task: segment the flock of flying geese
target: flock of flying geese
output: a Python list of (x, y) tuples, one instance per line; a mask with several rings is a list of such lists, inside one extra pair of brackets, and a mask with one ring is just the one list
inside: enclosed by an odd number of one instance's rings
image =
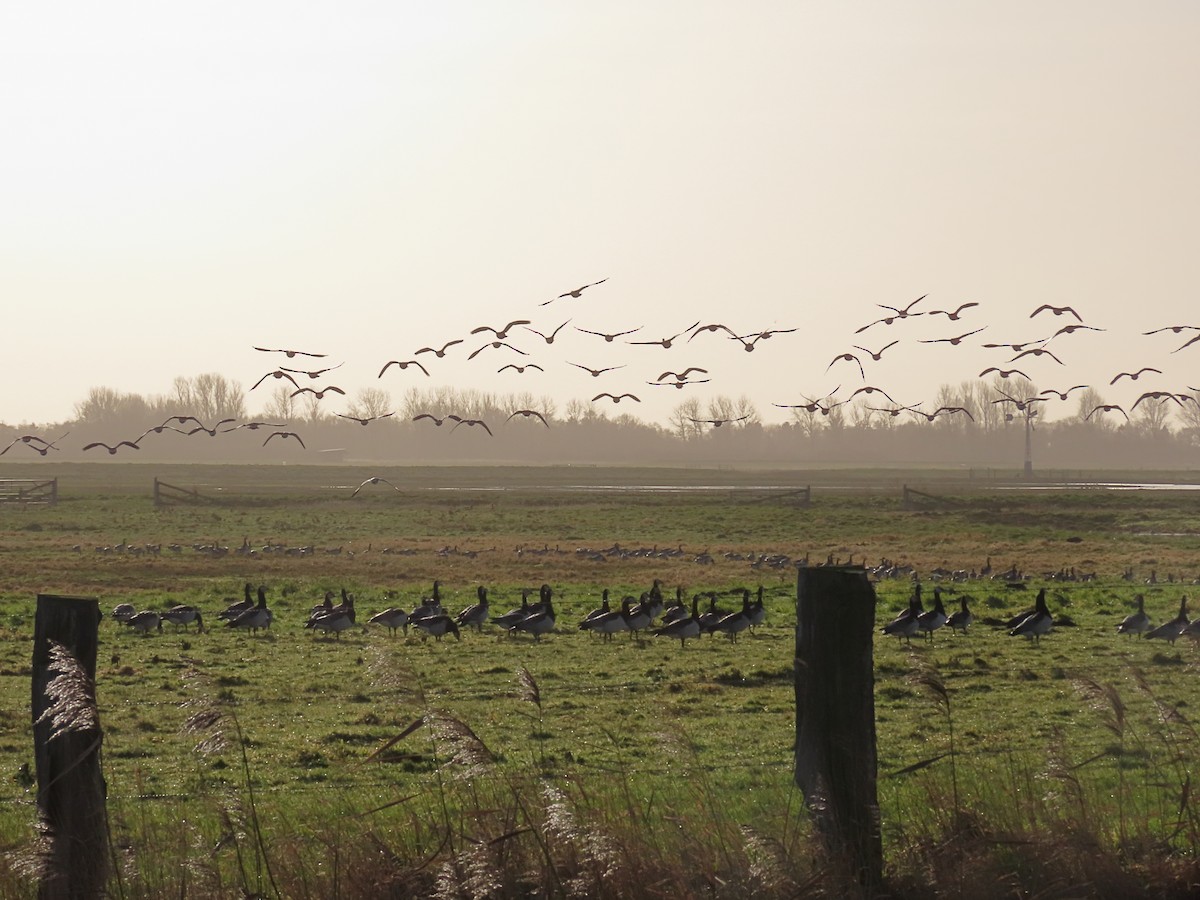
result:
[[(531, 319), (517, 318), (501, 326), (483, 325), (471, 329), (468, 336), (418, 348), (410, 358), (387, 360), (377, 374), (380, 379), (393, 368), (432, 375), (420, 358), (441, 359), (473, 335), (484, 342), (467, 355), (468, 361), (497, 349), (524, 358), (519, 362), (505, 362), (496, 373), (546, 372), (544, 365), (527, 359), (531, 353), (509, 340), (515, 335), (534, 336), (549, 347), (573, 321), (570, 317), (546, 333), (534, 327)], [(981, 348), (1010, 352), (1012, 356), (1001, 364), (988, 366), (979, 373), (979, 378), (995, 373), (1002, 381), (1016, 377), (1033, 380), (1016, 365), (1039, 360), (1065, 367), (1056, 340), (1084, 331), (1098, 332), (1106, 330), (1085, 323), (1074, 307), (1043, 304), (1029, 314), (1031, 321), (1045, 313), (1055, 318), (1073, 319), (1045, 337), (1013, 343), (981, 342)], [(208, 425), (192, 415), (173, 416), (135, 438), (110, 443), (95, 441), (83, 445), (83, 451), (102, 450), (113, 456), (124, 449), (139, 450), (150, 434), (217, 435), (243, 429), (272, 428), (263, 441), (264, 448), (274, 440), (295, 442), (305, 449), (303, 438), (285, 423), (224, 419)], [(799, 328), (778, 328), (742, 333), (724, 324), (695, 322), (675, 334), (655, 339), (633, 339), (642, 326), (609, 331), (572, 325), (573, 330), (613, 343), (670, 349), (679, 341), (690, 345), (698, 336), (715, 334), (738, 343), (747, 353), (779, 334), (795, 333)], [(962, 406), (942, 406), (928, 411), (922, 404), (900, 404), (883, 388), (864, 383), (843, 399), (836, 399), (840, 386), (820, 399), (803, 396), (804, 403), (772, 403), (776, 407), (824, 414), (862, 395), (881, 398), (892, 405), (866, 406), (870, 410), (896, 417), (906, 413), (930, 422), (942, 416), (963, 415), (974, 421), (972, 411)], [(335, 384), (315, 386), (301, 382), (318, 380), (342, 367), (344, 363), (301, 369), (298, 363), (264, 373), (249, 390), (280, 380), (291, 385), (290, 397), (309, 395), (319, 401), (330, 395), (346, 396), (346, 390)], [(929, 295), (923, 295), (901, 307), (877, 304), (886, 314), (855, 329), (855, 335), (922, 317), (944, 316), (948, 323), (963, 321), (980, 303), (965, 302), (952, 309), (916, 309)], [(1116, 403), (1097, 403), (1084, 417), (1116, 412), (1130, 420), (1129, 412), (1143, 403), (1200, 403), (1200, 388), (1188, 387), (1190, 393), (1162, 390), (1144, 391), (1128, 409)], [(899, 336), (875, 349), (860, 343), (830, 359), (825, 372), (848, 363), (865, 383), (869, 366), (902, 341)], [(1078, 384), (1062, 389), (1048, 388), (1031, 397), (1000, 390), (992, 402), (1029, 415), (1037, 404), (1063, 400), (1090, 385)], [(677, 371), (666, 369), (647, 385), (682, 389), (711, 381), (708, 368), (692, 365)], [(489, 422), (452, 413), (420, 412), (411, 419), (440, 427), (449, 422), (451, 433), (463, 426), (495, 435)], [(43, 456), (60, 448), (57, 441), (26, 433), (0, 450), (0, 456), (21, 445)], [(1195, 333), (1171, 353), (1177, 353), (1200, 342), (1200, 325), (1169, 325), (1147, 331), (1143, 335)], [(984, 325), (951, 335), (919, 339), (915, 342), (959, 347), (988, 328)], [(328, 354), (288, 348), (254, 346), (255, 351), (281, 355), (288, 360), (324, 360)], [(1162, 369), (1145, 365), (1135, 370), (1116, 372), (1108, 382), (1111, 387), (1126, 379), (1133, 383), (1147, 375), (1162, 375)], [(566, 364), (598, 378), (625, 368), (628, 364), (594, 365), (567, 360)], [(596, 392), (591, 402), (642, 402), (638, 395), (628, 390)], [(581, 298), (585, 292), (607, 282), (607, 277), (564, 292), (540, 305)], [(687, 417), (695, 424), (717, 428), (749, 419), (748, 415), (707, 418)], [(387, 412), (366, 417), (337, 412), (335, 416), (364, 426), (397, 415)], [(533, 419), (550, 428), (545, 412), (529, 408), (513, 411), (506, 419)]]
[[(578, 629), (600, 635), (607, 641), (621, 631), (640, 641), (642, 633), (679, 639), (683, 648), (688, 638), (721, 633), (735, 643), (741, 631), (752, 630), (766, 619), (761, 584), (753, 600), (749, 588), (738, 588), (731, 592), (741, 595), (741, 606), (734, 610), (719, 609), (717, 591), (694, 595), (689, 606), (680, 587), (673, 602), (664, 602), (661, 580), (655, 579), (650, 589), (636, 598), (626, 595), (615, 610), (610, 604), (608, 588), (603, 590), (601, 605), (587, 614), (578, 624)], [(367, 624), (387, 628), (390, 636), (411, 626), (439, 641), (448, 633), (461, 640), (461, 630), (473, 628), (481, 634), (485, 625), (494, 625), (509, 635), (530, 634), (535, 642), (554, 631), (559, 621), (554, 607), (552, 587), (545, 583), (538, 589), (539, 599), (531, 604), (532, 589), (522, 589), (521, 606), (493, 616), (486, 586), (477, 586), (477, 601), (452, 616), (444, 606), (440, 582), (435, 580), (431, 592), (411, 610), (393, 606), (368, 617)], [(112, 610), (112, 618), (143, 635), (162, 630), (164, 621), (186, 630), (194, 622), (199, 632), (204, 630), (203, 614), (197, 606), (177, 605), (162, 611), (138, 610), (130, 603), (121, 603)], [(256, 633), (270, 629), (275, 616), (267, 603), (267, 588), (246, 583), (242, 600), (228, 599), (226, 608), (216, 616), (226, 627)], [(323, 601), (312, 607), (304, 627), (339, 639), (342, 632), (359, 627), (353, 595), (342, 588), (340, 603), (334, 605), (335, 593), (327, 590)], [(708, 597), (707, 609), (699, 611), (700, 596)]]

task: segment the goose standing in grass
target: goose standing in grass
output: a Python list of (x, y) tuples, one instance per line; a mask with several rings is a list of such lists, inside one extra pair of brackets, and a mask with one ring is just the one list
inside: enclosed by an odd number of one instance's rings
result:
[(661, 588), (662, 581), (658, 579), (654, 579), (650, 590), (644, 603), (648, 602), (646, 610), (651, 620), (658, 618), (663, 614), (664, 608), (664, 600)]
[(182, 625), (186, 631), (191, 622), (196, 622), (198, 632), (202, 632), (204, 629), (201, 611), (196, 607), (188, 605), (176, 605), (160, 614), (163, 619), (178, 626)]
[(121, 603), (114, 607), (111, 614), (114, 619), (123, 624), (128, 623), (129, 619), (133, 617), (137, 611), (133, 604), (129, 603)]
[(952, 631), (960, 631), (966, 635), (967, 630), (974, 620), (973, 614), (968, 607), (968, 597), (964, 594), (960, 599), (960, 610), (952, 614), (947, 620), (946, 624)]
[(941, 587), (934, 586), (934, 608), (918, 615), (917, 620), (918, 630), (922, 632), (925, 638), (929, 640), (933, 640), (933, 632), (947, 624), (948, 619), (941, 596)]
[(517, 623), (531, 614), (530, 604), (528, 602), (528, 598), (530, 591), (527, 589), (522, 589), (522, 597), (521, 606), (507, 612), (499, 616), (491, 617), (491, 622), (511, 632), (512, 627)]
[(629, 601), (628, 605), (623, 600), (622, 611), (626, 626), (631, 634), (631, 639), (638, 636), (638, 632), (648, 627), (651, 623), (649, 593), (643, 593), (637, 602), (630, 596), (623, 599)]
[(339, 641), (340, 633), (354, 627), (357, 621), (352, 599), (349, 605), (344, 607), (336, 607), (327, 613), (321, 614), (311, 617), (304, 628), (318, 630), (328, 634), (332, 632)]
[(461, 634), (457, 623), (446, 614), (440, 614), (427, 616), (412, 623), (427, 635), (433, 635), (437, 641), (441, 641), (442, 637), (447, 633), (453, 633), (456, 638), (461, 641)]
[(231, 621), (239, 616), (243, 612), (252, 608), (255, 602), (252, 596), (253, 588), (251, 583), (244, 584), (244, 598), (239, 601), (226, 598), (227, 606), (225, 610), (218, 614), (218, 618), (225, 621)]
[(581, 622), (579, 626), (580, 630), (589, 630), (589, 622), (611, 613), (611, 609), (609, 601), (609, 589), (605, 588), (602, 592), (602, 602), (600, 606), (587, 614)]
[(422, 599), (420, 603), (409, 615), (409, 623), (415, 625), (422, 619), (444, 614), (439, 579), (433, 582), (431, 595)]
[(1175, 618), (1153, 629), (1146, 632), (1144, 636), (1149, 639), (1163, 639), (1172, 644), (1190, 625), (1187, 610), (1187, 598), (1185, 594), (1181, 599), (1179, 613)]
[(555, 626), (555, 614), (548, 588), (546, 588), (544, 607), (541, 611), (532, 613), (511, 626), (510, 632), (523, 631), (533, 634), (535, 642), (540, 640), (540, 635), (552, 632)]
[(764, 595), (764, 587), (760, 584), (757, 589), (756, 598), (749, 611), (749, 626), (752, 633), (757, 626), (762, 624), (765, 620)]
[(719, 631), (727, 635), (733, 643), (737, 641), (737, 634), (749, 627), (751, 606), (750, 593), (749, 589), (743, 589), (742, 609), (728, 614), (720, 618), (714, 626), (714, 631)]
[[(613, 634), (621, 631), (628, 630), (627, 618), (634, 601), (632, 597), (626, 597), (622, 602), (622, 607), (618, 610), (606, 610), (602, 608), (594, 611), (579, 624), (579, 629), (601, 634), (606, 641), (611, 640)], [(605, 590), (604, 606), (608, 605), (607, 590)]]
[(398, 629), (403, 628), (407, 634), (409, 617), (407, 611), (396, 607), (391, 607), (373, 615), (369, 618), (368, 623), (387, 627), (393, 637)]
[(697, 618), (703, 632), (711, 634), (714, 630), (716, 624), (727, 612), (717, 607), (717, 597), (715, 593), (709, 593), (709, 608)]
[(1137, 611), (1126, 617), (1117, 627), (1118, 634), (1143, 634), (1151, 629), (1151, 619), (1144, 609), (1144, 594), (1138, 594), (1135, 599), (1137, 604)]
[(161, 618), (157, 612), (149, 611), (141, 611), (128, 618), (124, 623), (134, 630), (146, 635), (151, 631), (157, 629), (160, 633), (162, 630), (162, 622)]
[(483, 625), (489, 620), (489, 604), (486, 587), (480, 585), (477, 589), (477, 602), (464, 609), (456, 617), (457, 625), (464, 627), (473, 627), (481, 634)]
[(698, 637), (701, 633), (698, 611), (698, 597), (692, 597), (691, 614), (681, 617), (677, 617), (658, 628), (652, 633), (656, 636), (678, 637), (681, 641), (681, 648), (685, 646), (687, 637)]
[(894, 635), (911, 643), (911, 637), (916, 634), (919, 629), (919, 617), (924, 611), (921, 596), (922, 586), (918, 583), (915, 587), (913, 596), (909, 599), (909, 606), (881, 629), (884, 635)]
[(331, 613), (334, 608), (332, 600), (335, 595), (332, 590), (327, 590), (321, 603), (314, 605), (310, 610), (310, 620), (315, 616)]
[(263, 585), (257, 589), (257, 602), (250, 608), (242, 611), (227, 622), (227, 627), (249, 630), (256, 633), (261, 629), (269, 628), (273, 617), (266, 603), (266, 589)]
[(688, 616), (688, 607), (683, 598), (683, 590), (682, 586), (677, 586), (675, 599), (671, 605), (667, 606), (661, 615), (663, 626)]
[(1022, 636), (1040, 643), (1040, 636), (1053, 629), (1053, 619), (1046, 604), (1046, 590), (1041, 588), (1036, 598), (1034, 611), (1025, 617), (1013, 628), (1009, 632), (1010, 636)]

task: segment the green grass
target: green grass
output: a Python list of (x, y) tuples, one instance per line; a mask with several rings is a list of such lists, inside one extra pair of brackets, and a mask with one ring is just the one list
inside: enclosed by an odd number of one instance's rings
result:
[[(17, 864), (31, 838), (29, 671), (35, 593), (96, 595), (106, 612), (119, 601), (150, 609), (184, 601), (202, 606), (208, 622), (245, 580), (267, 585), (277, 624), (260, 637), (220, 628), (143, 637), (102, 622), (97, 684), (116, 859), (122, 896), (218, 896), (244, 890), (291, 896), (399, 896), (501, 880), (508, 892), (702, 894), (839, 893), (810, 845), (802, 802), (790, 784), (795, 715), (792, 681), (795, 568), (755, 568), (724, 553), (898, 560), (929, 572), (1017, 564), (1049, 589), (1050, 608), (1074, 621), (1033, 644), (988, 626), (910, 646), (878, 636), (875, 659), (881, 813), (890, 884), (906, 896), (979, 896), (1106, 875), (1111, 885), (1171, 888), (1200, 845), (1188, 780), (1199, 750), (1190, 721), (1199, 699), (1196, 646), (1118, 638), (1114, 629), (1140, 590), (1157, 622), (1172, 616), (1186, 587), (1161, 581), (1196, 575), (1197, 516), (1188, 496), (1113, 494), (1012, 495), (942, 486), (957, 502), (905, 511), (893, 484), (853, 472), (856, 491), (817, 492), (808, 508), (735, 490), (678, 494), (540, 490), (559, 470), (498, 470), (504, 491), (438, 489), (488, 483), (486, 470), (427, 470), (418, 489), (363, 494), (352, 503), (321, 486), (359, 482), (338, 468), (184, 467), (155, 473), (169, 482), (203, 484), (226, 503), (155, 509), (136, 466), (91, 465), (63, 477), (56, 508), (0, 508), (0, 751), (0, 838), (9, 849), (0, 895), (33, 896)], [(356, 630), (328, 640), (300, 627), (326, 589), (354, 591), (361, 618), (390, 604), (409, 606), (439, 577), (453, 610), (473, 602), (475, 584), (488, 585), (495, 613), (517, 605), (522, 586), (554, 585), (560, 626), (544, 641), (465, 632), (461, 642)], [(646, 590), (654, 577), (691, 591), (765, 585), (768, 622), (739, 641), (597, 640), (573, 627), (607, 586), (615, 597)], [(947, 607), (969, 592), (976, 615), (1002, 619), (1032, 602), (1032, 594), (980, 581), (946, 586)], [(685, 548), (683, 558), (583, 559), (575, 548)], [(904, 607), (911, 586), (903, 578), (879, 584), (879, 623)], [(312, 555), (237, 554), (243, 540), (315, 547)], [(940, 861), (951, 840), (970, 849), (971, 874)], [(741, 483), (786, 489), (809, 480), (759, 473)], [(1058, 583), (1044, 577), (1069, 568), (1098, 573), (1097, 581)], [(451, 724), (436, 734), (425, 726), (375, 753), (423, 716)], [(160, 554), (95, 551), (120, 543), (164, 545)], [(709, 484), (714, 473), (656, 473), (657, 479)], [(613, 485), (631, 473), (592, 469), (592, 483)], [(904, 774), (895, 774), (949, 751), (950, 724), (956, 753)], [(216, 542), (232, 549), (221, 557), (191, 549)], [(714, 555), (712, 566), (690, 561), (702, 549)], [(1139, 584), (1119, 578), (1131, 566)]]

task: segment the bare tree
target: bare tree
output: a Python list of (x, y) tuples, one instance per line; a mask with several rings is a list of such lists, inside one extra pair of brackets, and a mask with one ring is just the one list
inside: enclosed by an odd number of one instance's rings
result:
[(194, 415), (207, 423), (223, 418), (243, 418), (246, 413), (246, 399), (240, 385), (217, 373), (203, 373), (191, 378), (183, 376), (176, 377), (173, 382), (174, 400), (187, 414)]
[(1132, 420), (1134, 427), (1148, 436), (1158, 437), (1170, 434), (1169, 419), (1173, 402), (1164, 398), (1159, 400), (1149, 399), (1140, 403), (1134, 413)]
[(87, 424), (110, 424), (121, 422), (145, 421), (149, 411), (149, 405), (141, 395), (133, 393), (122, 393), (108, 387), (92, 387), (83, 401), (75, 403), (76, 418), (79, 422)]
[(692, 420), (702, 419), (702, 409), (699, 399), (695, 397), (689, 397), (677, 404), (672, 411), (668, 419), (672, 430), (680, 439), (689, 440), (704, 434), (704, 426)]
[(348, 410), (349, 415), (359, 418), (374, 418), (392, 412), (392, 406), (390, 394), (387, 390), (375, 387), (368, 387), (359, 390), (349, 405)]
[(263, 408), (263, 416), (272, 420), (287, 422), (297, 416), (298, 412), (297, 404), (290, 387), (286, 385), (278, 385), (273, 390)]

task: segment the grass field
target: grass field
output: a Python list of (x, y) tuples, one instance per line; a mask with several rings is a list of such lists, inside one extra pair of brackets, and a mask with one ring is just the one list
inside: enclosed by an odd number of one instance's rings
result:
[[(115, 862), (113, 894), (127, 897), (269, 895), (313, 897), (571, 895), (646, 896), (840, 894), (810, 841), (802, 800), (791, 786), (795, 561), (892, 561), (915, 568), (930, 596), (934, 570), (1022, 569), (1030, 590), (1017, 592), (994, 580), (941, 581), (948, 607), (966, 592), (978, 617), (998, 623), (1027, 605), (1042, 585), (1062, 625), (1035, 645), (987, 624), (910, 646), (878, 636), (876, 658), (881, 813), (890, 889), (902, 896), (1005, 896), (1037, 888), (1046, 896), (1189, 896), (1200, 838), (1190, 779), (1199, 752), (1190, 714), (1200, 700), (1197, 647), (1116, 636), (1139, 591), (1156, 623), (1172, 616), (1200, 573), (1200, 517), (1193, 494), (1170, 492), (1015, 492), (957, 473), (921, 472), (420, 468), (172, 466), (89, 464), (58, 470), (60, 502), (55, 508), (0, 506), (0, 781), (3, 896), (32, 896), (29, 683), (34, 597), (40, 592), (96, 596), (105, 612), (121, 601), (150, 609), (188, 602), (203, 608), (211, 630), (139, 635), (105, 620), (97, 678)], [(386, 605), (413, 606), (438, 578), (452, 612), (474, 601), (476, 585), (488, 586), (495, 614), (519, 604), (521, 587), (554, 586), (559, 627), (540, 642), (491, 630), (442, 641), (358, 629), (327, 639), (301, 627), (326, 590), (354, 592), (361, 621)], [(574, 627), (607, 587), (615, 597), (645, 591), (656, 577), (673, 593), (765, 586), (767, 624), (737, 641), (598, 640)], [(216, 627), (215, 613), (248, 582), (266, 585), (276, 624), (263, 636)], [(905, 606), (912, 584), (907, 576), (878, 583), (880, 625)], [(204, 502), (153, 507), (153, 478), (200, 491)], [(4, 466), (0, 477), (42, 477), (46, 466)], [(902, 483), (942, 498), (901, 505)], [(374, 485), (348, 500), (362, 479), (378, 473), (403, 488)], [(784, 566), (752, 565), (768, 554), (786, 554)], [(813, 485), (809, 506), (790, 492)], [(421, 717), (428, 723), (388, 745)]]

